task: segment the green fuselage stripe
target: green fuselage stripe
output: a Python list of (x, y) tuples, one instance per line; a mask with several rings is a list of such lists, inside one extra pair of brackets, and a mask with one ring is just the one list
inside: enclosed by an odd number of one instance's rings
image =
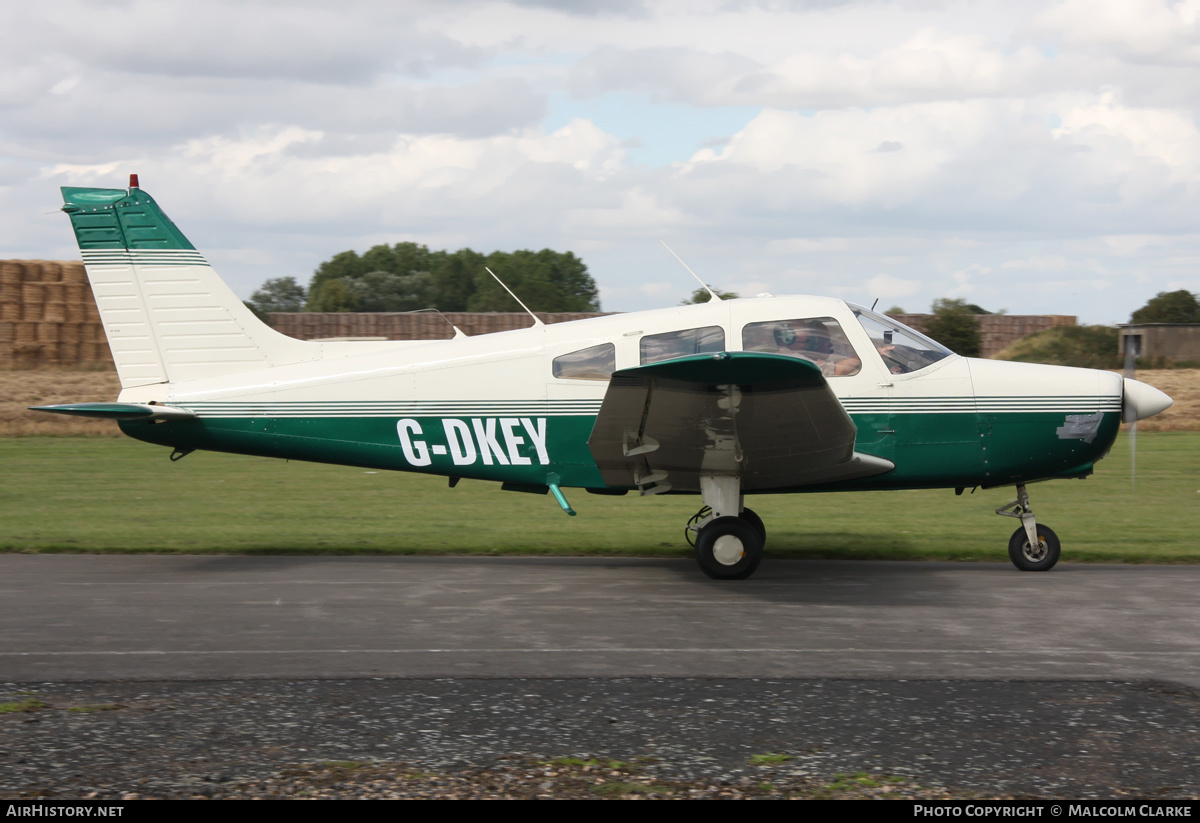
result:
[[(561, 487), (605, 488), (587, 444), (596, 416), (588, 414), (539, 414), (530, 407), (502, 415), (468, 411), (455, 416), (203, 416), (194, 420), (160, 422), (124, 421), (119, 424), (125, 433), (140, 440), (181, 449), (200, 449), (544, 486), (548, 474), (558, 474)], [(1109, 450), (1119, 427), (1119, 413), (1103, 411), (1089, 431), (1078, 432), (1066, 427), (1066, 413), (1037, 411), (1018, 413), (861, 413), (851, 415), (858, 430), (856, 451), (892, 461), (897, 468), (885, 474), (828, 487), (806, 487), (800, 490), (917, 488), (1011, 484), (1022, 481), (1083, 475)]]

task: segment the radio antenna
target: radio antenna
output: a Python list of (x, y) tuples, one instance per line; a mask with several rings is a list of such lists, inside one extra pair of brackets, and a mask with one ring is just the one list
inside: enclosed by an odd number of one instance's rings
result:
[(398, 312), (398, 314), (435, 313), (450, 325), (454, 332), (453, 339), (466, 338), (468, 335), (455, 325), (436, 307), (428, 308), (403, 312)]
[(527, 313), (533, 318), (535, 327), (545, 325), (541, 319), (530, 310), (488, 266), (483, 267)]
[(711, 295), (710, 302), (715, 301), (720, 302), (722, 298), (706, 283), (688, 266), (678, 254), (677, 255), (666, 242), (660, 239), (661, 243), (700, 284)]

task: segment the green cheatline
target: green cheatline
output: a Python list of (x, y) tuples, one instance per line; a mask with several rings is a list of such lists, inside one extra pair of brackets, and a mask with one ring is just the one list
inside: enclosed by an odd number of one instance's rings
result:
[[(689, 557), (682, 526), (700, 504), (695, 496), (605, 497), (572, 490), (569, 499), (578, 517), (566, 517), (552, 496), (502, 492), (498, 484), (465, 480), (449, 490), (445, 478), (198, 452), (175, 464), (167, 461), (169, 451), (123, 438), (0, 438), (0, 497), (5, 515), (0, 551), (294, 554), (474, 554)], [(1035, 512), (1063, 539), (1063, 562), (1200, 563), (1195, 537), (1200, 531), (1200, 432), (1141, 433), (1136, 491), (1130, 491), (1128, 450), (1123, 435), (1092, 478), (1031, 485)], [(949, 490), (750, 496), (748, 502), (771, 526), (766, 557), (984, 560), (1007, 563), (1006, 546), (1015, 522), (991, 513), (1013, 496), (1009, 487), (956, 496)]]

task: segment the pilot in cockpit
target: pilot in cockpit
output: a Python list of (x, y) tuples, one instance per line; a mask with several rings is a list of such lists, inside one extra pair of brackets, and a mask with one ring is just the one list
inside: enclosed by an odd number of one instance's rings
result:
[(839, 348), (852, 352), (848, 341), (844, 340), (840, 328), (836, 329), (842, 347), (836, 346), (827, 326), (819, 320), (794, 320), (777, 323), (773, 331), (777, 352), (806, 359), (820, 367), (825, 376), (843, 376), (857, 373), (862, 364), (858, 357), (840, 352)]

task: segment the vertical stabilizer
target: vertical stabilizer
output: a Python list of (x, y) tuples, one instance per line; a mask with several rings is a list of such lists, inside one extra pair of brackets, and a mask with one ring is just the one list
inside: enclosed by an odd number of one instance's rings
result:
[(149, 195), (140, 190), (133, 179), (130, 190), (62, 187), (65, 213), (69, 214), (123, 388), (204, 378), (318, 357), (319, 347), (281, 335), (262, 323), (234, 294)]

